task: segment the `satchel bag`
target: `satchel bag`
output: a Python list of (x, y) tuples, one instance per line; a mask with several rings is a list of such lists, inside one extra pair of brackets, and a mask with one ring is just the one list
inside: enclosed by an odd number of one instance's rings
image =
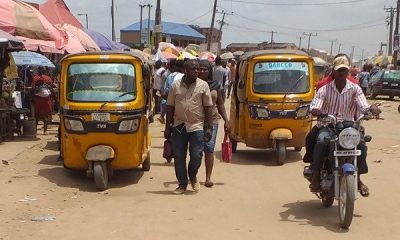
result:
[(169, 140), (165, 140), (164, 142), (163, 153), (163, 158), (168, 159), (169, 159), (173, 158), (173, 154), (172, 145), (170, 141)]
[(221, 149), (222, 149), (222, 160), (225, 162), (229, 163), (231, 161), (232, 157), (232, 145), (230, 141), (230, 139), (228, 142), (229, 137), (228, 132), (226, 132), (224, 137), (224, 141), (223, 141)]

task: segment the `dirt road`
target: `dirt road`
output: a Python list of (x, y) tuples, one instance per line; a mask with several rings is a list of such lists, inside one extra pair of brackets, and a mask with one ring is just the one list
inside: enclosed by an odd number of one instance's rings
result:
[[(220, 161), (220, 142), (222, 138), (221, 130), (216, 154), (217, 158), (213, 179), (216, 185), (210, 189), (203, 187), (198, 194), (172, 195), (171, 192), (177, 185), (172, 164), (167, 164), (161, 156), (163, 139), (161, 131), (163, 127), (157, 122), (150, 128), (153, 134), (152, 163), (150, 172), (135, 171), (119, 172), (111, 179), (109, 191), (99, 193), (95, 190), (93, 182), (85, 177), (83, 173), (72, 172), (64, 169), (61, 162), (57, 160), (57, 145), (55, 135), (49, 143), (44, 141), (11, 160), (8, 165), (0, 165), (0, 239), (134, 239), (309, 239), (389, 239), (400, 235), (400, 209), (397, 202), (400, 197), (400, 182), (398, 178), (400, 170), (400, 114), (396, 111), (400, 101), (383, 101), (384, 121), (371, 121), (365, 124), (368, 132), (374, 139), (369, 145), (369, 161), (370, 172), (364, 179), (370, 188), (372, 195), (368, 198), (359, 198), (356, 203), (355, 216), (349, 232), (338, 228), (337, 203), (331, 209), (324, 209), (318, 199), (308, 191), (308, 184), (302, 176), (302, 170), (305, 165), (301, 160), (303, 153), (289, 152), (286, 164), (278, 167), (274, 165), (274, 155), (270, 152), (245, 148), (240, 144), (232, 162), (228, 164)], [(34, 217), (49, 215), (56, 217), (51, 221), (30, 221)], [(205, 174), (203, 165), (198, 177), (204, 182)]]

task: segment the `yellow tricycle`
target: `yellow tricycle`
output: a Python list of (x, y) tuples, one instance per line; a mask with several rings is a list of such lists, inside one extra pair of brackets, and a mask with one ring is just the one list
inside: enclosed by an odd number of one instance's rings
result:
[(136, 168), (142, 165), (143, 171), (150, 171), (150, 150), (151, 138), (149, 132), (150, 98), (151, 66), (143, 56), (137, 53), (127, 52), (98, 52), (69, 55), (62, 59), (59, 91), (60, 113), (60, 155), (66, 168), (77, 170), (86, 170), (88, 177), (93, 177), (96, 186), (100, 191), (108, 188), (108, 177), (113, 175), (114, 170), (123, 170)]
[(231, 126), (231, 138), (233, 153), (237, 150), (237, 142), (243, 142), (248, 147), (264, 149), (274, 149), (277, 153), (276, 161), (278, 165), (282, 165), (286, 157), (286, 147), (292, 147), (299, 152), (305, 144), (305, 138), (311, 127), (309, 107), (314, 95), (314, 84), (313, 59), (304, 52), (293, 50), (264, 50), (245, 53), (239, 60), (233, 96), (231, 100), (230, 120)]

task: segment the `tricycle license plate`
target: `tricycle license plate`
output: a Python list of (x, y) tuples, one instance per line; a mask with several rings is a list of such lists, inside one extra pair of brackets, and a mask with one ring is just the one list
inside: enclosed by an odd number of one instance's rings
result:
[(110, 113), (92, 113), (91, 116), (92, 117), (92, 121), (106, 122), (110, 121)]
[(395, 83), (392, 83), (391, 86), (398, 86), (400, 84)]
[(350, 156), (360, 156), (361, 154), (361, 150), (343, 150), (339, 151), (334, 151), (334, 155), (335, 157)]

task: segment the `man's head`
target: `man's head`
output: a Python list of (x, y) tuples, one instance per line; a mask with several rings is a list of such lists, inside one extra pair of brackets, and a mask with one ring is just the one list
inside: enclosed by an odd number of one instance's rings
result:
[(221, 64), (223, 68), (226, 68), (227, 66), (227, 60), (223, 59), (225, 60), (222, 60), (222, 64)]
[(215, 59), (215, 65), (218, 66), (222, 65), (222, 60), (220, 56), (217, 56)]
[(350, 67), (350, 62), (347, 56), (342, 55), (336, 57), (333, 62), (333, 68), (334, 72), (335, 80), (344, 81), (345, 81), (347, 76), (348, 76)]
[(158, 69), (162, 67), (162, 61), (161, 60), (157, 60), (155, 63), (155, 68)]
[(41, 66), (39, 66), (38, 69), (38, 73), (39, 75), (43, 75), (47, 72), (45, 72), (45, 68)]
[(190, 81), (190, 82), (194, 82), (198, 77), (199, 73), (199, 64), (197, 59), (191, 59), (186, 61), (184, 67), (185, 65), (185, 73), (186, 79)]

